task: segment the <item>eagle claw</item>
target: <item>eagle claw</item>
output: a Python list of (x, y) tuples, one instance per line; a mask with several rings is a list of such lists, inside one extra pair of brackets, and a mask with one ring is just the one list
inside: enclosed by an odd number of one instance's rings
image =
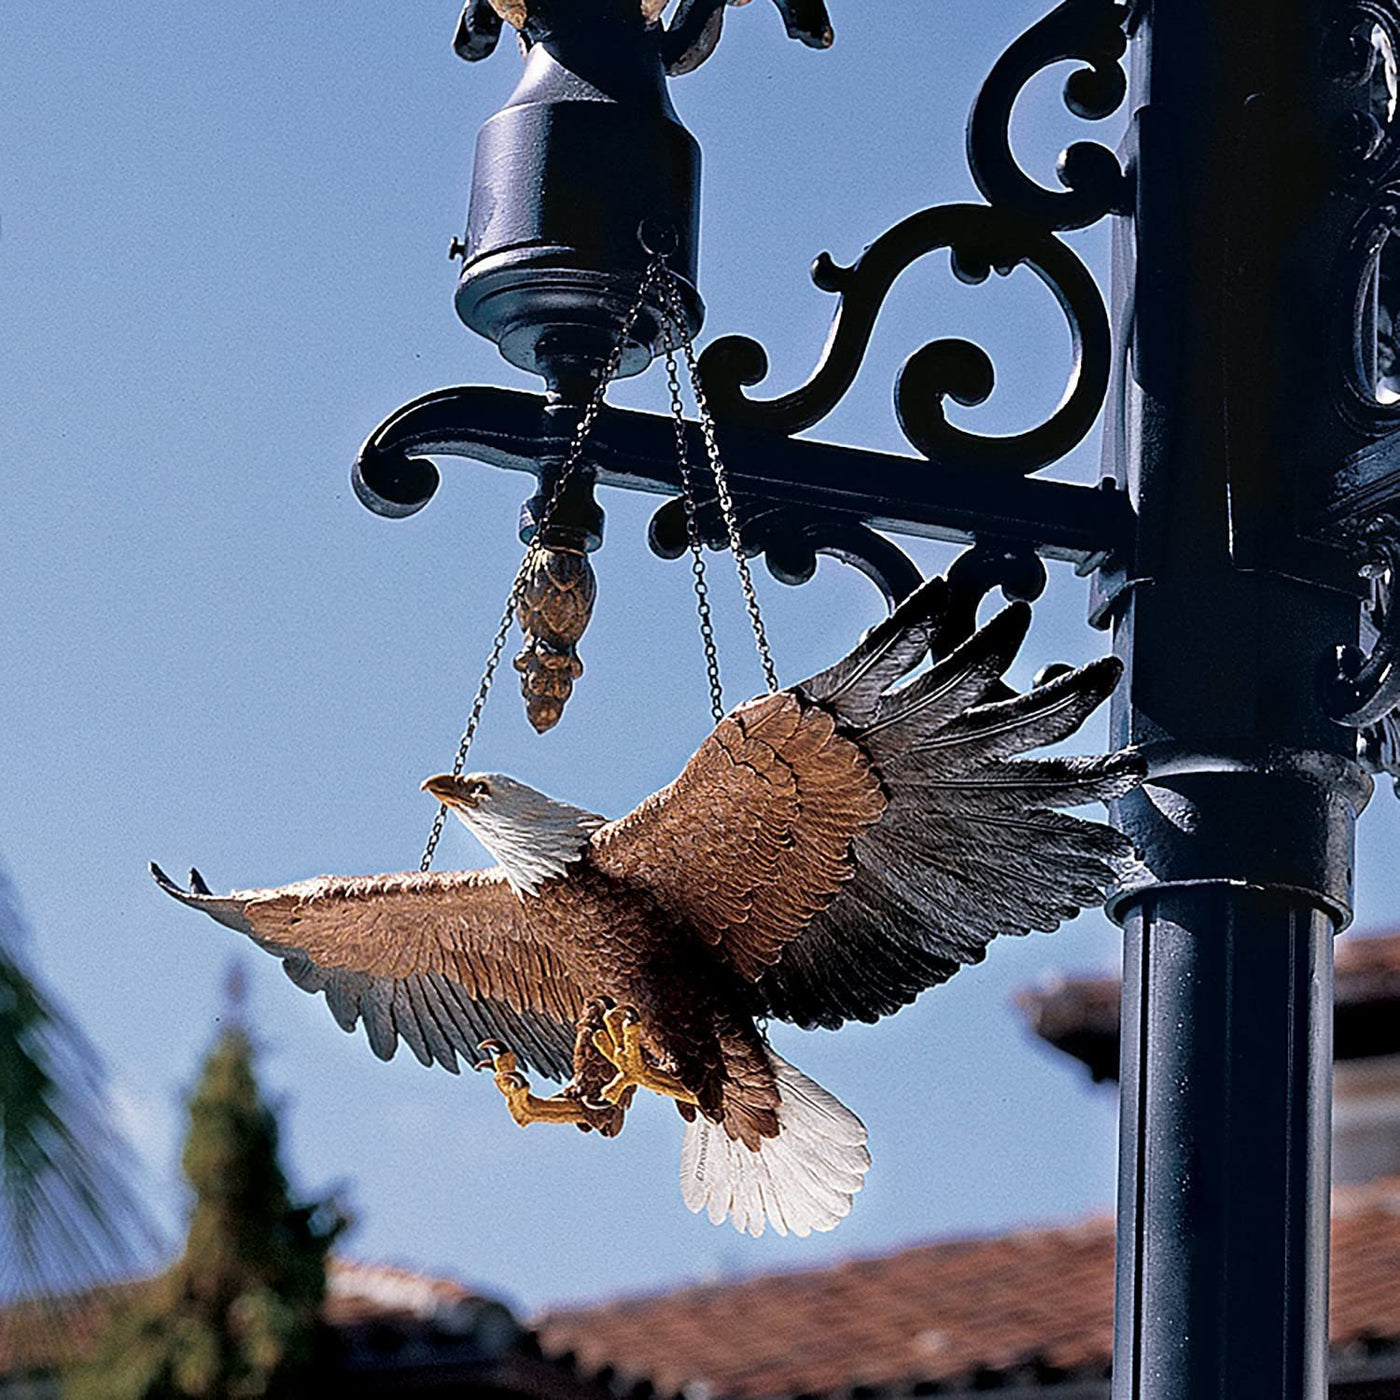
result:
[(495, 1041), (485, 1041), (481, 1048), (491, 1047), (491, 1059), (477, 1068), (491, 1066), (496, 1086), (505, 1099), (512, 1116), (522, 1127), (534, 1122), (556, 1122), (594, 1125), (584, 1105), (563, 1095), (540, 1098), (531, 1093), (528, 1079), (518, 1071), (515, 1055)]
[(617, 1104), (629, 1089), (641, 1087), (685, 1103), (697, 1103), (696, 1098), (676, 1077), (657, 1068), (646, 1058), (641, 1041), (642, 1028), (639, 1014), (632, 1007), (613, 1007), (604, 1014), (604, 1028), (594, 1032), (593, 1045), (619, 1072), (601, 1090), (602, 1098), (611, 1104)]

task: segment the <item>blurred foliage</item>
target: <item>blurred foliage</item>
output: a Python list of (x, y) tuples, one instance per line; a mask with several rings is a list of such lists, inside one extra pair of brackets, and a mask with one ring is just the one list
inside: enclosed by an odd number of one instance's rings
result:
[(309, 1394), (317, 1357), (318, 1319), (325, 1293), (327, 1252), (347, 1222), (332, 1201), (294, 1205), (279, 1159), (277, 1121), (258, 1090), (251, 1043), (241, 1028), (225, 1031), (206, 1061), (189, 1105), (190, 1122), (181, 1162), (195, 1198), (183, 1257), (117, 1315), (91, 1357), (67, 1377), (67, 1400), (174, 1400), (178, 1397), (224, 1400)]
[(25, 960), (27, 933), (14, 886), (0, 870), (0, 1297), (56, 1293), (137, 1267), (151, 1252), (152, 1238), (132, 1182), (135, 1168), (110, 1120), (100, 1059), (79, 1030), (46, 992)]

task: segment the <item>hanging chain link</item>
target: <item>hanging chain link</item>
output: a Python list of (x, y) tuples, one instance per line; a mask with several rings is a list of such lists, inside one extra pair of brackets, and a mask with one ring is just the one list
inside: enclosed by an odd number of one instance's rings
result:
[[(667, 344), (665, 358), (697, 608), (709, 682), (712, 713), (717, 723), (725, 714), (718, 656), (706, 576), (693, 468), (689, 458), (678, 362), (671, 336), (680, 345), (698, 412), (707, 461), (715, 483), (717, 499), (769, 691), (778, 690), (778, 680), (748, 562), (744, 556), (736, 512), (716, 437), (714, 423), (703, 389), (676, 279), (662, 256), (650, 262), (573, 433), (556, 478), (517, 571), (463, 729), (451, 773), (460, 776), (490, 693), (532, 564), (541, 548), (551, 519), (582, 453), (605, 399), (607, 387), (619, 369), (626, 342), (645, 305), (647, 294), (659, 280)], [(420, 864), (420, 871), (429, 871), (446, 822), (448, 807), (439, 803)]]
[[(718, 446), (713, 418), (704, 392), (691, 337), (687, 334), (684, 310), (675, 278), (667, 270), (662, 289), (667, 302), (670, 319), (680, 340), (697, 409), (708, 462), (715, 484), (717, 501), (724, 524), (769, 692), (777, 692), (779, 684), (748, 562), (743, 553), (741, 537), (727, 475)], [(686, 490), (688, 516), (695, 506)]]
[[(605, 399), (607, 388), (620, 366), (626, 342), (644, 306), (647, 295), (665, 269), (664, 259), (654, 257), (644, 274), (635, 297), (621, 323), (615, 341), (575, 428), (554, 485), (537, 519), (536, 527), (518, 568), (461, 736), (451, 772), (455, 777), (463, 773), (466, 757), (473, 741), (534, 559), (543, 545), (550, 520), (578, 461)], [(447, 806), (439, 803), (420, 863), (420, 871), (429, 871), (447, 818)], [(669, 275), (662, 280), (669, 287)]]
[(709, 600), (692, 465), (689, 457), (678, 363), (673, 349), (668, 346), (665, 357), (676, 446), (677, 462), (682, 484), (682, 494), (699, 624), (709, 683), (712, 715), (717, 724), (725, 714), (718, 655)]

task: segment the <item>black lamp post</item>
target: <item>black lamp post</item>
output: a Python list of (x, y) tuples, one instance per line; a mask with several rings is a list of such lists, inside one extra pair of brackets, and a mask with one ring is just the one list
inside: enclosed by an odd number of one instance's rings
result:
[[(1144, 854), (1144, 872), (1110, 904), (1126, 938), (1115, 1396), (1174, 1400), (1325, 1394), (1333, 938), (1351, 918), (1354, 824), (1378, 771), (1400, 776), (1400, 635), (1392, 608), (1400, 530), (1400, 376), (1393, 327), (1400, 221), (1400, 6), (1393, 0), (1064, 0), (1001, 56), (980, 93), (968, 127), (969, 162), (986, 203), (927, 208), (878, 237), (849, 268), (819, 257), (813, 280), (838, 298), (834, 330), (809, 381), (777, 399), (745, 395), (768, 371), (758, 342), (732, 336), (710, 345), (700, 363), (742, 518), (743, 544), (788, 583), (810, 578), (818, 551), (855, 563), (897, 600), (918, 572), (882, 530), (968, 542), (950, 577), (967, 619), (991, 588), (1034, 599), (1044, 587), (1043, 556), (1070, 560), (1095, 576), (1090, 622), (1111, 629), (1129, 673), (1116, 701), (1116, 736), (1148, 755), (1151, 779), (1117, 814)], [(481, 388), (440, 390), (400, 409), (371, 434), (354, 468), (360, 499), (386, 516), (419, 510), (438, 484), (431, 456), (458, 455), (551, 477), (655, 242), (669, 240), (692, 330), (703, 314), (695, 286), (698, 154), (667, 101), (662, 66), (691, 63), (715, 37), (719, 0), (689, 5), (684, 33), (646, 21), (636, 0), (536, 1), (525, 28), (532, 47), (520, 89), (482, 131), (457, 304), (462, 318), (547, 381), (545, 396)], [(983, 438), (948, 423), (942, 400), (979, 404), (991, 391), (992, 363), (976, 345), (936, 339), (909, 358), (896, 385), (900, 422), (917, 458), (793, 438), (828, 415), (852, 383), (886, 292), (909, 263), (944, 247), (965, 282), (1025, 263), (1054, 291), (1072, 330), (1075, 362), (1064, 401), (1043, 425), (1008, 438)], [(602, 539), (594, 481), (662, 494), (650, 544), (669, 557), (686, 547), (670, 421), (660, 415), (605, 409), (550, 532), (579, 552)], [(1030, 182), (1011, 156), (1007, 132), (1012, 102), (1033, 74), (1065, 58), (1081, 62), (1064, 90), (1068, 107), (1089, 119), (1113, 113), (1130, 93), (1121, 61), (1131, 49), (1131, 124), (1121, 152), (1082, 142), (1063, 154), (1058, 192)], [(1112, 395), (1103, 483), (1093, 489), (1035, 476), (1080, 442)], [(1060, 233), (1115, 217), (1113, 312)], [(639, 314), (621, 372), (641, 370), (666, 340), (658, 306)], [(458, 41), (463, 52), (490, 46), (492, 15), (474, 2)], [(708, 541), (725, 542), (711, 502), (701, 502)]]

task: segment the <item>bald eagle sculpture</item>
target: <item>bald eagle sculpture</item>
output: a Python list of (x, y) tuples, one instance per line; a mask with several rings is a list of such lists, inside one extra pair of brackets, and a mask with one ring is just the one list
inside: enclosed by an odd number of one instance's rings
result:
[[(830, 1230), (846, 1213), (870, 1163), (859, 1118), (773, 1051), (756, 1022), (766, 1017), (833, 1029), (852, 1019), (875, 1022), (982, 957), (996, 934), (1048, 930), (1102, 899), (1132, 848), (1116, 830), (1054, 810), (1116, 798), (1141, 780), (1137, 756), (1017, 758), (1016, 754), (1069, 737), (1117, 684), (1120, 663), (1102, 659), (1010, 699), (998, 680), (1015, 656), (1029, 624), (1029, 607), (1016, 603), (909, 681), (927, 655), (948, 601), (945, 580), (931, 579), (841, 662), (800, 685), (746, 702), (719, 723), (676, 780), (617, 822), (554, 800), (501, 774), (438, 775), (422, 785), (470, 827), (499, 863), (491, 869), (319, 879), (216, 896), (193, 870), (188, 892), (151, 867), (162, 888), (280, 956), (293, 982), (325, 999), (347, 1032), (362, 1020), (374, 1052), (387, 1060), (402, 1036), (421, 1061), (457, 1071), (457, 1055), (489, 1048), (496, 1082), (518, 1123), (562, 1122), (615, 1135), (638, 1087), (673, 1098), (687, 1122), (680, 1175), (686, 1205), (751, 1233)], [(517, 1066), (568, 1082), (555, 1097), (535, 1097)]]

